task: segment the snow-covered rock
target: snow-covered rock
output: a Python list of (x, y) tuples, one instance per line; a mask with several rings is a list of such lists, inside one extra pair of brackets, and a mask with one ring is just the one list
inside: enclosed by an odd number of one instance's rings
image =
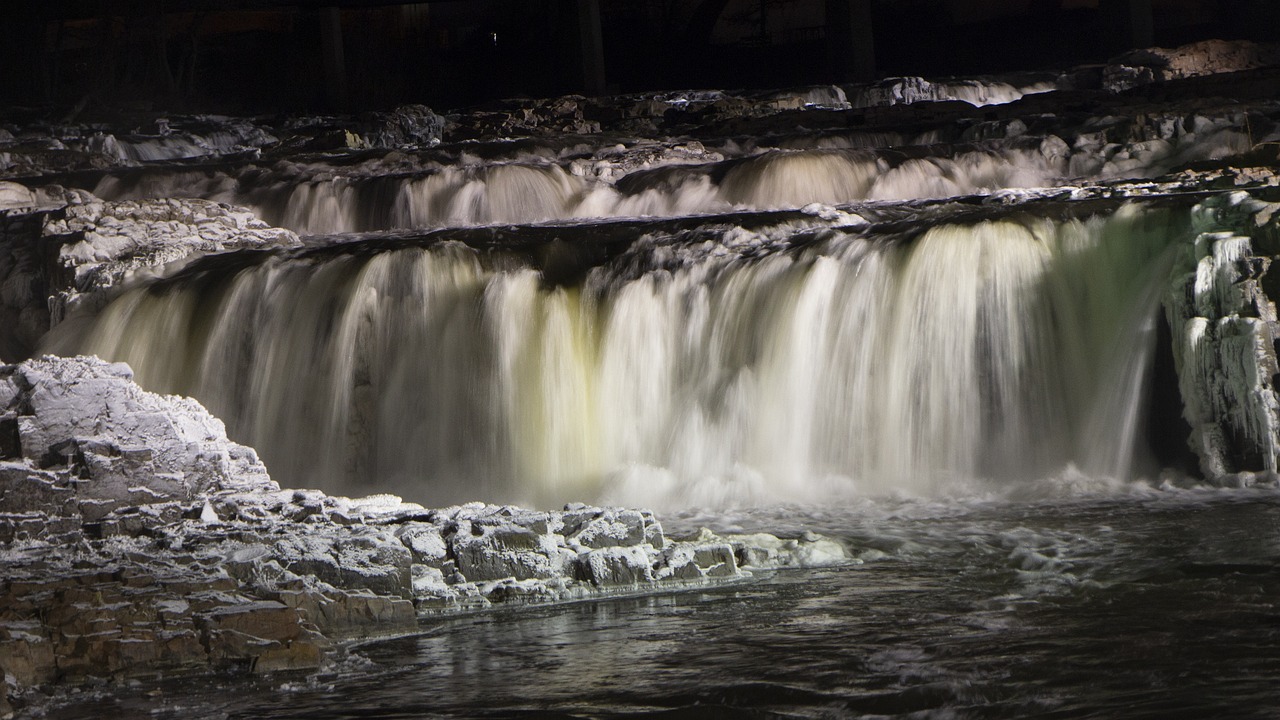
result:
[(262, 223), (249, 210), (199, 199), (164, 199), (105, 202), (86, 192), (49, 186), (22, 194), (14, 188), (7, 191), (24, 207), (0, 212), (0, 359), (19, 359), (31, 353), (39, 337), (78, 306), (99, 307), (117, 289), (137, 276), (175, 270), (176, 264), (207, 254), (226, 250), (299, 246), (297, 234)]
[(748, 578), (750, 570), (827, 563), (847, 550), (827, 539), (782, 540), (768, 535), (721, 537), (706, 532), (684, 541), (670, 540), (650, 511), (575, 505), (553, 512), (478, 503), (433, 510), (386, 495), (355, 499), (332, 497), (313, 490), (281, 490), (251, 449), (227, 440), (222, 423), (192, 399), (148, 393), (134, 385), (130, 368), (92, 358), (45, 357), (15, 365), (0, 365), (0, 608), (0, 666), (19, 688), (92, 676), (125, 677), (136, 673), (238, 667), (260, 672), (317, 667), (343, 637), (411, 631), (422, 614), (517, 603), (550, 602)]
[(249, 210), (203, 200), (166, 198), (157, 200), (109, 202), (95, 200), (69, 205), (62, 211), (49, 214), (43, 222), (42, 239), (57, 247), (54, 262), (59, 271), (58, 290), (50, 301), (54, 325), (87, 296), (94, 296), (127, 281), (134, 274), (205, 254), (227, 250), (297, 246), (301, 242), (293, 232), (268, 225), (260, 220)]

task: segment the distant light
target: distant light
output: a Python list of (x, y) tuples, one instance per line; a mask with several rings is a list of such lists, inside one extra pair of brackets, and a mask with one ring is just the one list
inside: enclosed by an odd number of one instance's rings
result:
[(490, 34), (493, 45), (497, 46), (498, 42), (498, 34), (495, 32), (491, 32)]

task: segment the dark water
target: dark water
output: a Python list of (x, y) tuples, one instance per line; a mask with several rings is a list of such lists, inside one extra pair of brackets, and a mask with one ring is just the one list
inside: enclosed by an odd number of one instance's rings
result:
[(459, 718), (526, 717), (804, 718), (885, 717), (930, 718), (1280, 718), (1280, 494), (1273, 490), (1203, 490), (1135, 491), (1054, 501), (870, 502), (861, 507), (809, 512), (792, 510), (678, 518), (667, 525), (695, 526), (709, 520), (727, 529), (815, 530), (839, 535), (864, 557), (858, 566), (773, 573), (733, 587), (465, 616), (426, 622), (423, 635), (353, 647), (349, 659), (316, 676), (157, 682), (74, 695), (40, 712), (51, 718)]

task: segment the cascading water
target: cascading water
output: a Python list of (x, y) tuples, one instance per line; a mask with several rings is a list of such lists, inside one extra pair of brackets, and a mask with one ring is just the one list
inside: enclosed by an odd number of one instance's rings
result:
[(50, 339), (51, 348), (127, 361), (149, 389), (194, 395), (227, 422), (233, 436), (257, 446), (281, 483), (355, 494), (387, 488), (434, 504), (480, 498), (550, 503), (587, 498), (670, 507), (813, 501), (856, 495), (990, 488), (1059, 471), (1073, 462), (1089, 473), (1129, 476), (1141, 462), (1140, 409), (1155, 313), (1161, 251), (1186, 224), (1178, 213), (1133, 205), (1102, 218), (1056, 220), (1027, 217), (936, 224), (916, 236), (856, 227), (730, 227), (649, 234), (581, 276), (556, 282), (526, 251), (479, 249), (454, 240), (351, 253), (340, 247), (199, 264), (174, 278), (126, 291), (84, 328), (73, 322)]
[(285, 176), (261, 187), (241, 187), (258, 183), (187, 170), (160, 178), (130, 179), (104, 178), (93, 191), (105, 198), (132, 198), (167, 195), (193, 196), (251, 206), (268, 222), (306, 233), (337, 233), (406, 228), (453, 227), (590, 218), (666, 217), (734, 210), (792, 208), (815, 202), (837, 204), (867, 199), (892, 200), (941, 197), (1049, 185), (1066, 173), (1068, 149), (1056, 138), (1012, 148), (973, 148), (954, 157), (917, 158), (894, 165), (861, 148), (772, 151), (718, 164), (675, 165), (633, 172), (612, 183), (567, 172), (562, 166), (542, 159), (440, 168), (431, 172), (369, 177), (312, 170), (318, 177), (307, 177), (305, 168), (291, 168)]
[(868, 200), (884, 201), (951, 197), (1009, 189), (1049, 187), (1074, 179), (1156, 176), (1180, 164), (1246, 151), (1250, 146), (1247, 136), (1224, 119), (1193, 118), (1193, 130), (1174, 137), (1121, 144), (1108, 141), (1105, 131), (1082, 135), (1071, 145), (1054, 134), (1036, 138), (1005, 127), (998, 132), (1013, 134), (985, 140), (980, 126), (946, 143), (926, 133), (905, 144), (899, 135), (869, 136), (865, 133), (822, 134), (778, 139), (778, 147), (740, 147), (727, 142), (722, 152), (685, 153), (633, 167), (612, 157), (618, 148), (583, 157), (579, 148), (514, 151), (511, 156), (485, 161), (465, 154), (442, 162), (392, 154), (349, 166), (284, 161), (267, 168), (248, 166), (225, 170), (168, 169), (101, 178), (92, 191), (102, 198), (197, 197), (248, 206), (267, 222), (303, 233), (321, 234), (413, 228), (476, 226), (594, 218), (670, 217), (748, 209), (794, 208), (813, 202), (836, 204)]

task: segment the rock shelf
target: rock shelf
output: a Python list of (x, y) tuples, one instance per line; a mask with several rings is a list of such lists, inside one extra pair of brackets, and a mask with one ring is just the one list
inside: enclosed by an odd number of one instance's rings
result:
[(574, 505), (552, 512), (478, 503), (433, 510), (387, 495), (352, 500), (307, 490), (280, 489), (251, 449), (227, 440), (223, 425), (193, 400), (144, 392), (133, 383), (130, 368), (92, 358), (43, 358), (0, 367), (0, 663), (10, 695), (46, 683), (234, 667), (255, 672), (316, 669), (344, 638), (413, 632), (424, 615), (502, 605), (552, 602), (742, 580), (754, 569), (843, 563), (851, 558), (846, 548), (825, 538), (719, 537), (707, 532), (686, 540), (671, 540), (651, 511)]

